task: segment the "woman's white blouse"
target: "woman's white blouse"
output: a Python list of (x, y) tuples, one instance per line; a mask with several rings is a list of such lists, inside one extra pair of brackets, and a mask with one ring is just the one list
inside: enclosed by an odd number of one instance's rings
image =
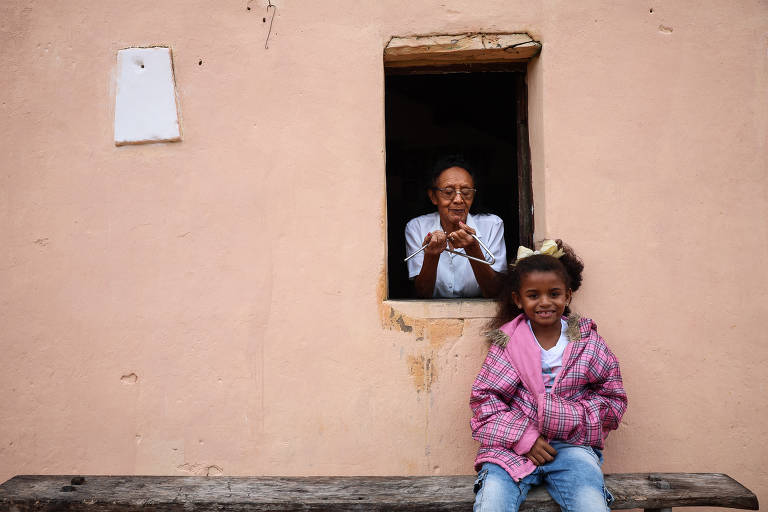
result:
[[(480, 297), (482, 293), (474, 275), (470, 262), (467, 258), (443, 251), (440, 255), (433, 297), (449, 298), (468, 297)], [(476, 235), (490, 250), (497, 260), (492, 267), (497, 271), (504, 271), (507, 266), (503, 222), (497, 215), (489, 214), (472, 215), (468, 214), (466, 225), (476, 230)], [(442, 229), (438, 213), (434, 212), (411, 219), (405, 227), (406, 256), (418, 250), (423, 244), (424, 239), (428, 233)], [(407, 262), (409, 278), (413, 279), (420, 273), (425, 253), (421, 252)], [(464, 248), (457, 251), (464, 252)]]

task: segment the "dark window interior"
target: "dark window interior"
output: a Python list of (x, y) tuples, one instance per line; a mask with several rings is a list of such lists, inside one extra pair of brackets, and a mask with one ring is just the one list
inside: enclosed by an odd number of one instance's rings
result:
[[(403, 259), (405, 255), (404, 227), (408, 220), (419, 215), (436, 211), (426, 194), (432, 164), (443, 155), (461, 153), (473, 164), (478, 192), (470, 213), (494, 213), (504, 220), (508, 256), (513, 255), (521, 241), (527, 242), (528, 232), (521, 237), (520, 211), (530, 212), (530, 206), (520, 209), (518, 139), (522, 136), (518, 125), (526, 123), (519, 113), (525, 104), (524, 72), (498, 72), (447, 73), (439, 74), (387, 74), (385, 85), (386, 135), (386, 172), (389, 255), (388, 260), (389, 298), (412, 298), (412, 291)], [(524, 127), (524, 151), (528, 152), (527, 127)]]

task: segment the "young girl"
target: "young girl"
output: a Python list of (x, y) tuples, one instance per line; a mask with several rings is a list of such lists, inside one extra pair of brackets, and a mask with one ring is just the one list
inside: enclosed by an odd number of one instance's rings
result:
[(612, 498), (605, 488), (601, 468), (603, 442), (609, 431), (617, 428), (627, 404), (618, 362), (598, 333), (594, 321), (570, 313), (569, 306), (572, 294), (581, 285), (583, 264), (570, 248), (559, 241), (545, 240), (538, 252), (520, 246), (516, 261), (506, 274), (498, 311), (488, 334), (492, 342), (488, 355), (473, 385), (470, 402), (473, 412), (471, 423), (474, 438), (481, 443), (475, 462), (478, 477), (475, 486), (475, 511), (517, 511), (532, 485), (544, 484), (564, 512), (606, 512)]

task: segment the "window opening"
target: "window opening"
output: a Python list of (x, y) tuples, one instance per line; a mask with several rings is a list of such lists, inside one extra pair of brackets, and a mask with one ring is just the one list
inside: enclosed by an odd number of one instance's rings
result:
[(384, 50), (385, 82), (387, 212), (388, 218), (388, 299), (411, 298), (413, 290), (403, 258), (405, 250), (404, 229), (409, 219), (436, 210), (426, 197), (427, 180), (434, 161), (447, 154), (461, 154), (473, 164), (479, 190), (471, 213), (486, 211), (500, 216), (505, 224), (505, 240), (509, 257), (514, 255), (518, 244), (531, 245), (533, 234), (533, 214), (530, 153), (527, 122), (527, 89), (525, 79), (528, 61), (540, 53), (542, 45), (526, 33), (467, 33), (469, 34), (392, 37)]
[[(501, 217), (505, 225), (505, 241), (508, 255), (514, 255), (520, 243), (529, 244), (532, 233), (532, 218), (530, 206), (530, 163), (528, 154), (527, 125), (522, 132), (519, 125), (526, 125), (525, 115), (520, 112), (526, 109), (525, 66), (502, 66), (499, 71), (484, 65), (479, 72), (456, 72), (456, 65), (447, 73), (432, 69), (390, 70), (385, 78), (387, 208), (389, 251), (389, 299), (412, 298), (412, 288), (403, 259), (405, 255), (404, 227), (411, 218), (436, 210), (426, 195), (429, 174), (435, 161), (446, 154), (462, 154), (475, 168), (477, 194), (470, 213), (493, 213)], [(463, 69), (477, 70), (478, 66), (464, 65)]]

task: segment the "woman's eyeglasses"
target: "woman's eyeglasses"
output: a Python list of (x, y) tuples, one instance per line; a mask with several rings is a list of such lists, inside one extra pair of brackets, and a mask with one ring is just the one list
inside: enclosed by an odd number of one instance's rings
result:
[(432, 190), (435, 190), (439, 196), (445, 199), (453, 199), (458, 192), (464, 200), (472, 200), (476, 192), (476, 188), (466, 188), (456, 189), (452, 187), (442, 188), (436, 187), (432, 187)]

